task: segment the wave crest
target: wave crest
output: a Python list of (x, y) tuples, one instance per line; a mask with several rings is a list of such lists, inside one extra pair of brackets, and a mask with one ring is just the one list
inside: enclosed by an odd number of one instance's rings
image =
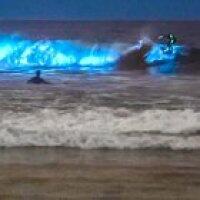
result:
[(24, 39), (13, 35), (5, 37), (1, 36), (0, 39), (0, 57), (1, 71), (31, 71), (36, 69), (51, 70), (63, 70), (75, 72), (78, 71), (84, 71), (88, 72), (93, 71), (99, 71), (101, 72), (113, 70), (115, 66), (116, 62), (120, 55), (120, 53), (116, 47), (115, 49), (116, 44), (111, 45), (101, 44), (93, 44), (91, 45), (76, 41), (60, 40), (36, 40)]
[(151, 148), (191, 149), (200, 149), (200, 135), (197, 134), (200, 129), (200, 113), (189, 110), (179, 110), (175, 111), (161, 110), (148, 110), (138, 113), (123, 109), (114, 110), (109, 108), (96, 108), (89, 110), (79, 108), (76, 110), (61, 112), (47, 109), (36, 113), (6, 113), (1, 116), (0, 123), (0, 146), (55, 146), (76, 147), (85, 149), (100, 148), (130, 149)]

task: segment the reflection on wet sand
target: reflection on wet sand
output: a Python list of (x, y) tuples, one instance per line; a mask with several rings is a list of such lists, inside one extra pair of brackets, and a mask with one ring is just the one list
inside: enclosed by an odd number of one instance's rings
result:
[(180, 152), (152, 150), (128, 151), (95, 150), (89, 151), (73, 150), (61, 148), (19, 148), (15, 149), (1, 149), (0, 154), (0, 199), (86, 199), (143, 199), (160, 200), (179, 199), (184, 200), (188, 199), (195, 200), (199, 199), (200, 191), (199, 192), (200, 179), (200, 175), (199, 171), (200, 167), (200, 152)]

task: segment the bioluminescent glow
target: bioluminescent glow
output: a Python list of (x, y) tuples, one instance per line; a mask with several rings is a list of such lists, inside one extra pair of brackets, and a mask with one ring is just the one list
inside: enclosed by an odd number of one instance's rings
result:
[(164, 44), (154, 44), (151, 49), (147, 54), (146, 57), (146, 61), (148, 64), (152, 64), (158, 62), (165, 63), (169, 61), (174, 61), (180, 55), (184, 54), (185, 52), (185, 48), (182, 46), (177, 45), (173, 45), (170, 51), (167, 50), (167, 46)]
[(176, 65), (175, 63), (177, 56), (184, 53), (184, 47), (176, 45), (173, 46), (172, 51), (168, 52), (165, 51), (167, 45), (154, 43), (150, 39), (146, 38), (139, 41), (134, 45), (129, 45), (126, 50), (120, 50), (120, 48), (116, 48), (116, 44), (98, 45), (91, 45), (75, 41), (59, 40), (29, 40), (14, 36), (0, 36), (0, 72), (31, 72), (39, 69), (48, 71), (63, 70), (67, 72), (87, 72), (91, 73), (95, 72), (106, 73), (115, 70), (117, 66), (117, 62), (122, 55), (132, 51), (137, 51), (147, 44), (152, 46), (150, 51), (145, 56), (146, 63), (151, 66), (159, 64), (159, 73), (169, 73), (174, 71)]
[(0, 39), (0, 70), (3, 71), (9, 70), (12, 71), (29, 71), (37, 69), (50, 70), (62, 70), (71, 71), (104, 72), (113, 70), (116, 66), (116, 61), (120, 58), (120, 53), (115, 49), (105, 45), (95, 45), (91, 46), (78, 42), (62, 40), (25, 40), (20, 38), (12, 37), (5, 38)]
[(166, 74), (175, 73), (176, 69), (178, 65), (176, 62), (178, 56), (186, 54), (185, 47), (183, 46), (175, 45), (174, 44), (170, 50), (169, 51), (167, 45), (163, 44), (154, 44), (151, 49), (146, 55), (146, 57), (145, 59), (148, 64), (152, 66), (149, 71), (152, 73), (161, 73)]

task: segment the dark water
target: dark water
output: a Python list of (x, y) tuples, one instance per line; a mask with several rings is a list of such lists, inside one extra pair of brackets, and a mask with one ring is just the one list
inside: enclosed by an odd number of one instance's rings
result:
[[(77, 147), (85, 149), (90, 148), (110, 148), (121, 149), (160, 148), (183, 149), (200, 149), (200, 138), (199, 134), (200, 126), (199, 98), (200, 94), (199, 89), (200, 83), (198, 74), (152, 75), (145, 71), (118, 72), (114, 71), (107, 74), (72, 74), (55, 72), (44, 74), (44, 78), (53, 84), (37, 86), (25, 84), (31, 75), (23, 74), (4, 73), (0, 74), (0, 146), (54, 146)], [(91, 43), (107, 43), (111, 44), (122, 43), (134, 43), (141, 36), (147, 36), (153, 39), (158, 35), (164, 32), (173, 32), (179, 36), (179, 42), (192, 47), (199, 47), (199, 22), (139, 22), (135, 23), (131, 22), (44, 22), (0, 22), (2, 32), (8, 34), (17, 33), (29, 38), (44, 39), (60, 39), (79, 40)]]
[(158, 35), (167, 33), (171, 32), (177, 35), (179, 42), (191, 46), (195, 47), (195, 46), (199, 47), (200, 45), (199, 37), (200, 33), (200, 22), (198, 21), (160, 22), (147, 22), (143, 21), (139, 22), (126, 22), (122, 21), (106, 22), (103, 21), (99, 22), (91, 21), (87, 22), (75, 21), (65, 22), (51, 21), (53, 22), (45, 21), (0, 21), (1, 33), (11, 34), (16, 33), (30, 38), (43, 39), (57, 39), (78, 40), (90, 42), (95, 43), (108, 43), (119, 42), (132, 43), (138, 40), (141, 35), (148, 35), (151, 39), (156, 39)]

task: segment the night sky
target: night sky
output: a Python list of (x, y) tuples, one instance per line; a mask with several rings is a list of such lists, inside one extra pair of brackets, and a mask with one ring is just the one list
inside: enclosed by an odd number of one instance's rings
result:
[(104, 19), (113, 20), (200, 20), (200, 0), (0, 0), (0, 19), (26, 19), (69, 20), (106, 20)]

